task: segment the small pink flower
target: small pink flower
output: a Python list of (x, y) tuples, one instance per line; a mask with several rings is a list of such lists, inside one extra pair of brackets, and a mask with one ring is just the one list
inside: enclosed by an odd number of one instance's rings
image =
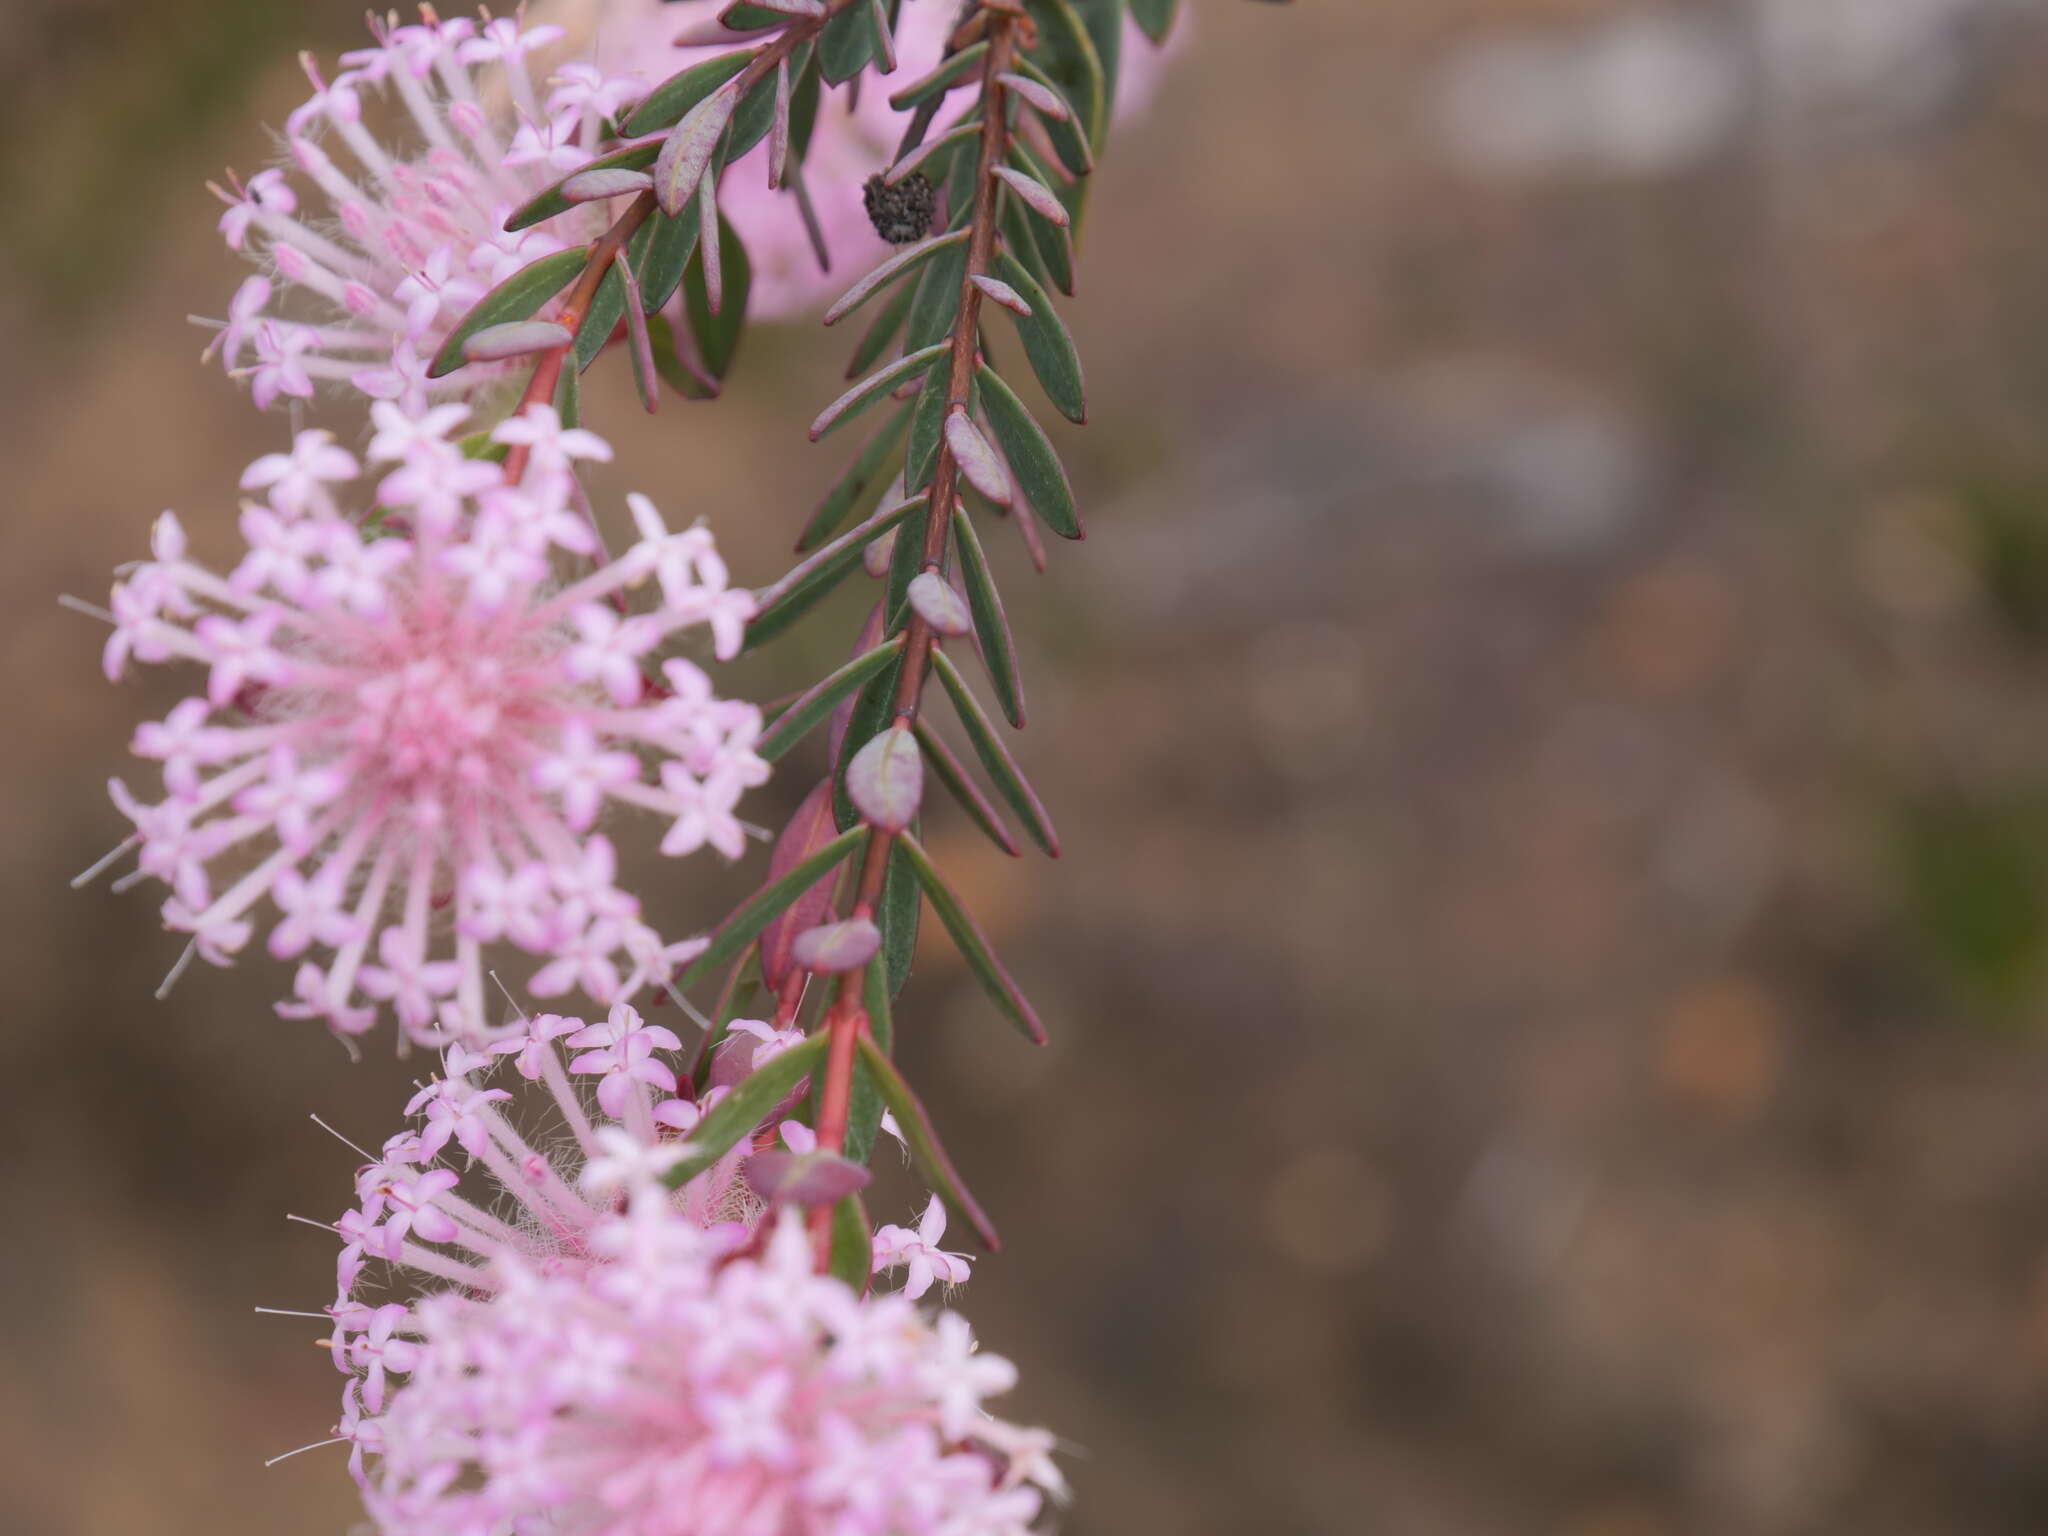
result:
[(970, 1256), (964, 1253), (943, 1251), (938, 1247), (946, 1228), (947, 1216), (943, 1202), (933, 1195), (915, 1231), (891, 1224), (882, 1226), (873, 1235), (872, 1273), (879, 1274), (901, 1267), (907, 1270), (903, 1294), (913, 1301), (922, 1297), (935, 1282), (949, 1287), (964, 1283), (969, 1277)]
[[(542, 996), (578, 989), (606, 1005), (665, 982), (701, 945), (665, 941), (616, 882), (616, 857), (596, 825), (612, 806), (637, 807), (667, 820), (674, 852), (708, 841), (733, 856), (741, 850), (738, 796), (765, 777), (758, 710), (714, 697), (700, 670), (662, 652), (687, 630), (710, 627), (728, 597), (751, 611), (749, 594), (706, 585), (726, 574), (701, 530), (672, 536), (643, 510), (648, 536), (563, 588), (549, 556), (578, 554), (589, 525), (571, 503), (573, 464), (610, 452), (587, 433), (562, 430), (550, 413), (523, 429), (536, 460), (518, 486), (456, 446), (467, 408), (451, 404), (415, 411), (378, 401), (366, 471), (317, 431), (252, 464), (243, 485), (274, 498), (245, 508), (249, 550), (226, 581), (191, 558), (176, 518), (158, 520), (151, 553), (114, 588), (107, 668), (187, 660), (206, 668), (206, 691), (135, 731), (134, 751), (162, 765), (166, 799), (152, 806), (115, 787), (143, 871), (172, 887), (164, 918), (219, 964), (245, 946), (264, 898), (278, 909), (270, 951), (302, 962), (283, 1013), (326, 1018), (340, 1034), (361, 1032), (368, 1002), (387, 1006), (411, 1040), (434, 1045), (482, 1030), (486, 1001), (484, 945), (509, 944), (540, 960), (531, 985)], [(407, 532), (365, 535), (352, 520), (372, 476), (378, 502)], [(660, 660), (683, 689), (648, 700), (642, 669)], [(622, 619), (612, 605), (632, 592), (642, 609)], [(686, 821), (700, 830), (682, 847), (672, 829)]]

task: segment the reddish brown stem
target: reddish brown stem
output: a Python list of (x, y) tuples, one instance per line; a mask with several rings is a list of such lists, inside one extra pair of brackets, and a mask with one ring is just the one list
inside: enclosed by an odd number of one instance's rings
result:
[[(996, 235), (994, 171), (1008, 149), (1004, 89), (997, 78), (1010, 68), (1017, 18), (1005, 12), (985, 11), (990, 48), (983, 64), (981, 90), (982, 121), (967, 256), (952, 333), (946, 413), (968, 406), (977, 357), (978, 321), (982, 292), (970, 279), (989, 270)], [(857, 1038), (866, 1021), (861, 1005), (862, 970), (845, 972), (825, 1026), (831, 1033), (817, 1127), (819, 1147), (836, 1153), (844, 1150)], [(922, 528), (921, 571), (937, 571), (942, 567), (960, 469), (942, 434)], [(893, 723), (907, 728), (916, 725), (936, 634), (913, 610), (893, 710)], [(872, 919), (880, 898), (895, 834), (873, 826), (866, 841), (851, 916)], [(814, 1232), (829, 1235), (829, 1213), (814, 1217)]]

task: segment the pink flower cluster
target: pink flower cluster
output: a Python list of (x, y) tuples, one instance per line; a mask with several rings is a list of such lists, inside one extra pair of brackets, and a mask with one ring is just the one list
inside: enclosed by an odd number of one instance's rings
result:
[[(658, 1182), (687, 1149), (667, 1131), (696, 1124), (699, 1106), (673, 1097), (672, 1036), (618, 1007), (604, 1026), (545, 1016), (493, 1048), (545, 1091), (565, 1133), (554, 1156), (537, 1148), (510, 1123), (514, 1094), (470, 1081), (491, 1059), (458, 1048), (411, 1105), (420, 1120), (357, 1174), (358, 1205), (336, 1225), (343, 1242), (330, 1348), (347, 1381), (339, 1426), (372, 1519), (390, 1536), (527, 1531), (703, 1536), (829, 1532), (837, 1536), (1023, 1536), (1049, 1494), (1064, 1492), (1047, 1433), (995, 1420), (982, 1406), (1016, 1379), (1009, 1362), (977, 1351), (969, 1324), (951, 1312), (929, 1319), (905, 1295), (862, 1298), (839, 1281), (813, 1273), (813, 1249), (794, 1215), (767, 1222), (737, 1176), (750, 1138), (675, 1193)], [(491, 1175), (499, 1198), (469, 1198), (447, 1156), (458, 1149)], [(577, 1076), (599, 1079), (595, 1115), (573, 1087)]]
[[(300, 432), (289, 452), (259, 458), (243, 476), (245, 555), (225, 577), (194, 561), (176, 519), (166, 512), (153, 533), (153, 556), (115, 585), (104, 669), (117, 679), (131, 662), (195, 661), (207, 670), (206, 689), (135, 732), (135, 753), (162, 764), (165, 798), (150, 804), (116, 780), (111, 793), (134, 824), (140, 872), (170, 885), (164, 919), (216, 965), (243, 949), (266, 896), (279, 914), (267, 937), (274, 957), (301, 960), (286, 1015), (321, 1017), (344, 1036), (364, 1032), (385, 1003), (413, 1041), (475, 1038), (484, 1021), (485, 946), (504, 942), (546, 961), (528, 984), (542, 998), (577, 990), (603, 1004), (664, 982), (702, 943), (664, 944), (616, 882), (612, 844), (592, 828), (611, 801), (650, 810), (670, 821), (663, 852), (742, 851), (737, 799), (768, 772), (752, 749), (761, 721), (753, 705), (719, 699), (697, 665), (659, 654), (681, 630), (707, 626), (719, 657), (735, 653), (754, 600), (732, 586), (707, 531), (670, 532), (645, 497), (629, 497), (639, 539), (609, 562), (576, 498), (574, 462), (610, 457), (602, 438), (563, 426), (545, 405), (498, 424), (488, 440), (530, 452), (520, 484), (451, 439), (467, 408), (450, 403), (416, 414), (379, 401), (367, 458), (385, 468), (374, 488), (375, 526), (337, 499), (361, 474), (357, 461), (322, 432)], [(594, 567), (565, 586), (554, 579), (553, 558), (566, 551)], [(625, 601), (635, 588), (653, 594), (638, 612)]]
[[(290, 176), (273, 167), (216, 192), (227, 206), (218, 226), (228, 245), (265, 268), (240, 286), (210, 351), (233, 373), (248, 376), (259, 409), (282, 397), (309, 398), (321, 379), (346, 381), (370, 396), (420, 406), (433, 394), (463, 393), (513, 376), (518, 363), (475, 362), (430, 383), (424, 370), (450, 329), (489, 289), (533, 261), (598, 235), (617, 212), (608, 201), (583, 204), (544, 224), (512, 234), (502, 228), (513, 210), (599, 152), (605, 125), (646, 91), (645, 78), (607, 75), (588, 62), (568, 63), (551, 75), (545, 100), (535, 89), (530, 58), (562, 38), (558, 26), (524, 27), (513, 17), (440, 18), (423, 6), (419, 22), (401, 25), (371, 14), (374, 46), (343, 55), (341, 71), (328, 80), (306, 56), (313, 94), (286, 119), (284, 141), (293, 163), (326, 203), (324, 217), (304, 210)], [(364, 122), (366, 98), (394, 95), (419, 142), (409, 153), (389, 150)]]

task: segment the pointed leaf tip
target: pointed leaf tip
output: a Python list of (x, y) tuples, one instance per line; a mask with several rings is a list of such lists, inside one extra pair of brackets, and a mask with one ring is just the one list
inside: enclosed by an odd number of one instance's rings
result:
[(654, 166), (653, 185), (662, 211), (675, 218), (698, 192), (699, 184), (710, 167), (720, 137), (733, 116), (738, 100), (737, 80), (728, 80), (686, 113), (664, 141)]

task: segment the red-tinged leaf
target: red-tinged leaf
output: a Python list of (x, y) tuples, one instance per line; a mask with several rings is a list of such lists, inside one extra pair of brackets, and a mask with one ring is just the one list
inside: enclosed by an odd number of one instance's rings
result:
[(741, 72), (753, 61), (759, 49), (742, 49), (695, 64), (657, 85), (639, 104), (625, 126), (630, 136), (650, 135), (677, 124), (684, 115)]
[(954, 526), (968, 608), (979, 650), (1005, 716), (1018, 728), (1025, 724), (1023, 693), (1006, 615), (980, 540), (964, 509), (955, 508)]
[(836, 1154), (820, 1150), (801, 1154), (773, 1147), (746, 1158), (741, 1170), (749, 1186), (772, 1207), (790, 1206), (805, 1207), (834, 1203), (852, 1196), (871, 1182), (869, 1170)]
[(1025, 497), (1055, 532), (1072, 540), (1084, 536), (1070, 481), (1048, 437), (1018, 397), (998, 375), (984, 365), (979, 369), (981, 407)]
[(634, 194), (651, 189), (653, 179), (644, 171), (620, 167), (599, 167), (572, 174), (561, 185), (561, 194), (566, 201), (573, 204), (604, 200), (619, 196)]
[(872, 959), (881, 947), (881, 933), (872, 921), (860, 917), (813, 927), (796, 937), (791, 952), (798, 966), (811, 973), (836, 974), (859, 969)]
[(868, 512), (888, 489), (900, 466), (903, 441), (909, 422), (909, 409), (897, 411), (871, 439), (819, 505), (797, 541), (796, 549), (800, 553), (829, 538), (849, 515)]
[(997, 75), (997, 81), (1016, 94), (1042, 116), (1058, 122), (1071, 121), (1073, 114), (1062, 94), (1039, 81), (1017, 73), (1005, 72)]
[(447, 336), (427, 371), (430, 378), (441, 377), (464, 365), (464, 346), (470, 337), (487, 327), (528, 318), (564, 288), (582, 270), (590, 254), (588, 247), (578, 247), (545, 256), (512, 274), (480, 299)]
[(867, 544), (861, 554), (861, 562), (864, 570), (871, 578), (879, 580), (885, 577), (893, 562), (896, 541), (901, 530), (900, 525), (885, 532)]
[(780, 189), (786, 178), (791, 138), (792, 83), (788, 57), (778, 60), (776, 75), (774, 114), (771, 122), (768, 179), (770, 189)]
[[(823, 876), (763, 929), (759, 943), (759, 963), (763, 980), (771, 991), (779, 993), (794, 970), (793, 945), (796, 936), (829, 919), (836, 870)], [(773, 882), (827, 845), (836, 834), (832, 813), (832, 786), (829, 778), (821, 781), (808, 793), (778, 837), (771, 854), (768, 875)]]
[(915, 838), (903, 833), (898, 839), (926, 896), (961, 955), (998, 1009), (1033, 1043), (1043, 1045), (1047, 1037), (1040, 1021), (1019, 987), (997, 959), (986, 936), (945, 881)]
[(810, 427), (809, 437), (814, 442), (857, 415), (906, 379), (920, 375), (949, 350), (947, 343), (939, 342), (914, 352), (887, 365), (853, 386), (824, 410)]
[(897, 60), (887, 7), (884, 0), (868, 0), (869, 21), (873, 35), (873, 47), (877, 73), (887, 76), (897, 69)]
[(1002, 851), (1013, 857), (1021, 857), (1022, 853), (999, 813), (974, 783), (960, 762), (929, 727), (921, 721), (914, 729), (932, 773), (976, 824)]
[(567, 328), (554, 321), (515, 321), (482, 328), (474, 332), (462, 343), (462, 355), (467, 362), (498, 361), (524, 355), (555, 350), (568, 344), (573, 338)]
[(858, 308), (888, 283), (910, 271), (940, 250), (966, 241), (972, 231), (964, 227), (901, 248), (866, 274), (829, 307), (822, 322), (829, 326)]
[(641, 170), (653, 164), (659, 153), (660, 140), (654, 136), (637, 142), (626, 144), (581, 166), (513, 211), (504, 222), (503, 228), (508, 232), (517, 232), (566, 212), (573, 205), (563, 192), (570, 181), (595, 171), (614, 169)]
[(824, 1059), (828, 1037), (818, 1033), (776, 1055), (735, 1084), (680, 1145), (684, 1155), (663, 1178), (669, 1188), (678, 1188), (713, 1165), (761, 1123)]
[(899, 635), (867, 650), (828, 675), (775, 719), (756, 745), (756, 752), (766, 761), (775, 762), (831, 713), (837, 704), (893, 661), (904, 645), (903, 637)]
[(1066, 227), (1070, 224), (1070, 215), (1066, 207), (1054, 193), (1034, 176), (1010, 166), (997, 166), (992, 173), (1004, 182), (1032, 211), (1055, 226)]
[(859, 1043), (860, 1058), (874, 1076), (884, 1102), (894, 1114), (912, 1155), (935, 1193), (973, 1230), (984, 1249), (992, 1254), (1000, 1250), (1000, 1239), (991, 1221), (973, 1198), (944, 1149), (923, 1106), (888, 1057), (864, 1033)]
[(651, 415), (658, 410), (659, 399), (658, 378), (651, 338), (643, 303), (643, 298), (632, 260), (620, 260), (614, 264), (626, 286), (627, 298), (625, 310), (634, 382), (644, 408)]
[(917, 816), (923, 789), (923, 762), (916, 742), (910, 730), (899, 725), (879, 733), (860, 748), (845, 768), (845, 789), (856, 810), (872, 825), (888, 832), (899, 832), (910, 826)]
[(1151, 41), (1156, 44), (1163, 41), (1175, 18), (1178, 0), (1128, 0), (1128, 9), (1132, 18)]
[(1059, 856), (1058, 838), (1044, 806), (1003, 743), (997, 731), (948, 656), (935, 649), (931, 663), (953, 703), (957, 715), (997, 791), (1023, 821), (1028, 835), (1050, 856)]
[(724, 264), (721, 253), (721, 234), (716, 197), (716, 175), (708, 165), (700, 179), (697, 190), (697, 204), (699, 212), (699, 253), (708, 313), (712, 316), (720, 315), (724, 304)]
[(718, 143), (739, 103), (737, 81), (728, 80), (689, 110), (669, 133), (653, 166), (654, 189), (662, 210), (674, 218), (698, 191), (700, 183), (711, 167)]
[(1010, 475), (1000, 458), (963, 410), (957, 408), (949, 412), (944, 424), (945, 440), (968, 483), (995, 505), (1006, 507), (1013, 501), (1014, 491)]
[(1028, 318), (1032, 313), (1029, 304), (1010, 285), (990, 276), (975, 274), (969, 280), (993, 302), (1021, 317)]
[(938, 634), (949, 637), (967, 635), (974, 625), (967, 602), (941, 574), (926, 570), (911, 580), (906, 594), (911, 607)]
[(842, 581), (873, 544), (889, 537), (892, 530), (925, 501), (923, 495), (896, 503), (814, 552), (773, 586), (757, 593), (757, 612), (748, 627), (746, 646), (750, 649), (781, 632)]
[(929, 139), (895, 162), (883, 176), (884, 184), (893, 187), (933, 159), (979, 136), (982, 127), (977, 119), (960, 124), (935, 138)]
[(890, 106), (899, 111), (908, 110), (965, 82), (967, 75), (978, 67), (988, 50), (989, 44), (984, 39), (948, 56), (928, 74), (889, 97)]
[(858, 828), (845, 833), (779, 877), (771, 880), (721, 924), (705, 949), (676, 980), (677, 989), (686, 991), (751, 944), (775, 916), (787, 909), (822, 877), (836, 869), (853, 851), (865, 834)]

